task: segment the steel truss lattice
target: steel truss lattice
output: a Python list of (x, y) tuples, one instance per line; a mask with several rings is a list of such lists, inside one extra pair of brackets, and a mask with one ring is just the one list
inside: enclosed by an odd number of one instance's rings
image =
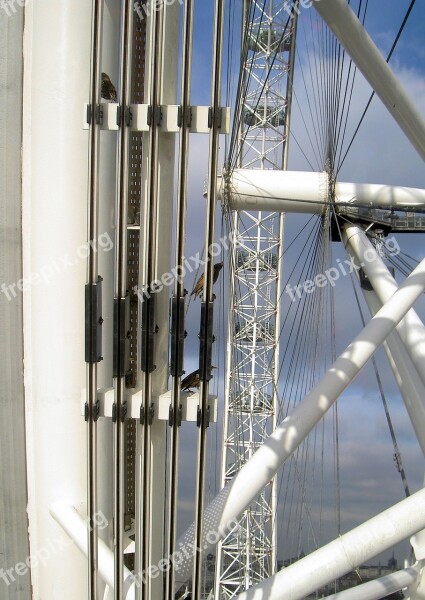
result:
[[(222, 487), (234, 476), (270, 434), (276, 425), (277, 381), (279, 357), (278, 342), (280, 323), (278, 303), (281, 287), (281, 264), (284, 216), (278, 213), (252, 213), (241, 211), (233, 215), (234, 243), (231, 260), (233, 273), (229, 317), (223, 454), (221, 480)], [(239, 108), (239, 121), (238, 166), (243, 168), (284, 169), (285, 144), (287, 129), (287, 111), (288, 83), (291, 77), (293, 22), (283, 8), (283, 3), (269, 0), (263, 3), (245, 1), (244, 10), (248, 52), (244, 64), (244, 79), (247, 91)], [(238, 527), (219, 545), (217, 560), (216, 599), (234, 598), (238, 593), (273, 574), (276, 567), (276, 542), (275, 529), (276, 497), (274, 478), (239, 519)]]

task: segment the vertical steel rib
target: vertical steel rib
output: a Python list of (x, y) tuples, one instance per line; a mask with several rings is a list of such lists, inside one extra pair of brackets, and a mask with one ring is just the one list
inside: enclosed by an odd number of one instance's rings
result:
[[(98, 278), (98, 264), (95, 244), (89, 242), (97, 240), (98, 235), (99, 167), (99, 145), (100, 125), (96, 117), (96, 112), (100, 102), (102, 31), (103, 11), (103, 0), (93, 0), (92, 9), (91, 73), (89, 103), (90, 107), (88, 198), (88, 236), (89, 246), (87, 282), (89, 286), (94, 286)], [(97, 589), (98, 556), (97, 540), (98, 530), (95, 517), (97, 510), (97, 421), (95, 415), (97, 392), (97, 362), (87, 362), (87, 406), (88, 410), (87, 419), (87, 510), (89, 527), (88, 536), (88, 595), (90, 600), (97, 600), (98, 596)], [(92, 323), (93, 314), (89, 314), (89, 319)], [(94, 306), (90, 304), (90, 311), (94, 310)], [(89, 340), (90, 346), (94, 340)]]
[[(121, 7), (120, 60), (120, 81), (119, 96), (121, 123), (118, 140), (117, 165), (116, 226), (116, 268), (114, 286), (114, 296), (116, 301), (117, 313), (115, 326), (118, 327), (116, 344), (121, 339), (123, 332), (119, 329), (125, 325), (125, 319), (121, 313), (125, 309), (123, 301), (127, 294), (127, 221), (129, 154), (129, 131), (128, 112), (131, 88), (131, 64), (133, 9), (132, 0), (123, 0)], [(123, 407), (125, 400), (125, 375), (122, 362), (125, 358), (116, 346), (117, 375), (115, 385), (115, 395), (116, 415), (114, 427), (114, 536), (114, 600), (122, 600), (123, 596), (124, 554), (123, 532), (124, 518), (124, 467), (125, 445), (125, 414)]]
[[(176, 229), (176, 250), (175, 265), (177, 274), (184, 261), (186, 216), (188, 157), (190, 126), (190, 101), (193, 25), (193, 0), (187, 0), (184, 5), (183, 22), (182, 56), (181, 93), (181, 124), (179, 146), (179, 154)], [(179, 335), (184, 327), (184, 311), (179, 310), (180, 305), (184, 302), (185, 294), (183, 277), (176, 277), (174, 289), (175, 315), (175, 336), (173, 340), (174, 348), (174, 362), (175, 370), (172, 383), (173, 405), (171, 429), (171, 439), (169, 457), (169, 490), (167, 555), (171, 556), (175, 550), (178, 501), (178, 470), (179, 448), (180, 404), (181, 373), (178, 366), (183, 363), (183, 343), (180, 344)], [(174, 563), (171, 562), (166, 581), (166, 600), (174, 600), (175, 595), (174, 576)]]
[[(213, 256), (211, 252), (211, 247), (214, 242), (214, 226), (216, 205), (218, 158), (218, 144), (221, 122), (220, 106), (221, 92), (221, 74), (224, 9), (225, 4), (224, 0), (215, 0), (215, 20), (213, 50), (212, 92), (211, 101), (212, 119), (209, 143), (209, 159), (207, 201), (206, 240), (206, 261), (204, 277), (203, 299), (205, 303), (205, 318), (201, 326), (205, 330), (200, 332), (201, 338), (206, 339), (208, 330), (212, 331), (213, 269)], [(199, 600), (201, 592), (202, 558), (203, 542), (202, 544), (203, 528), (202, 523), (204, 508), (204, 485), (208, 415), (208, 402), (209, 382), (207, 378), (209, 369), (207, 351), (200, 359), (200, 374), (203, 373), (200, 389), (200, 422), (198, 438), (197, 488), (195, 514), (195, 542), (196, 548), (192, 584), (192, 598)]]
[[(151, 11), (148, 22), (149, 30), (149, 41), (147, 69), (148, 73), (145, 95), (150, 108), (149, 131), (143, 138), (143, 160), (147, 168), (147, 180), (145, 189), (143, 227), (141, 252), (145, 255), (141, 265), (140, 281), (144, 290), (151, 291), (150, 285), (154, 282), (157, 262), (156, 249), (156, 238), (158, 211), (158, 141), (160, 118), (161, 71), (162, 65), (162, 39), (164, 3), (160, 0), (155, 3), (155, 10)], [(143, 432), (138, 441), (138, 455), (140, 463), (138, 467), (137, 478), (136, 523), (136, 540), (135, 570), (138, 575), (149, 572), (151, 561), (152, 504), (151, 491), (151, 423), (149, 415), (152, 402), (152, 378), (149, 368), (141, 373), (142, 407), (142, 427), (137, 428)], [(150, 578), (143, 576), (136, 588), (136, 600), (147, 600), (151, 598)], [(147, 340), (150, 345), (154, 340)], [(144, 350), (149, 355), (149, 348)]]

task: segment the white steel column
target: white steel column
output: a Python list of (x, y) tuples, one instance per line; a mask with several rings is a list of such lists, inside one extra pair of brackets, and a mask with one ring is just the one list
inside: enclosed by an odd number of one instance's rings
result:
[[(279, 572), (272, 578), (239, 595), (237, 600), (251, 600), (263, 598), (269, 600), (301, 600), (325, 584), (355, 569), (359, 565), (414, 534), (425, 526), (425, 489), (423, 489), (369, 520), (316, 551)], [(368, 596), (361, 596), (366, 600)]]
[[(388, 359), (401, 393), (408, 413), (422, 451), (425, 456), (425, 387), (396, 329), (387, 339), (384, 346)], [(364, 296), (372, 314), (376, 314), (382, 305), (374, 291), (363, 290)]]
[[(23, 239), (24, 341), (24, 352), (28, 486), (28, 508), (31, 556), (49, 548), (60, 530), (49, 514), (49, 505), (64, 499), (85, 514), (86, 496), (86, 424), (81, 414), (81, 394), (86, 386), (84, 354), (84, 288), (86, 281), (87, 233), (87, 176), (88, 134), (82, 129), (83, 104), (89, 100), (91, 2), (59, 3), (55, 0), (25, 3), (23, 142)], [(32, 567), (33, 596), (46, 600), (87, 598), (87, 564), (74, 545), (69, 545), (54, 552), (50, 550), (46, 563), (34, 561)], [(99, 259), (103, 264), (101, 274), (112, 283), (112, 261), (107, 260), (111, 255), (112, 237), (103, 236), (103, 248), (98, 244)], [(109, 233), (114, 189), (105, 188), (103, 198), (104, 213), (100, 218), (101, 234)], [(111, 385), (106, 366), (102, 365), (99, 386)], [(105, 309), (104, 340), (111, 331), (111, 314)], [(111, 442), (104, 436), (101, 458), (108, 457)], [(100, 175), (113, 171), (113, 164), (105, 158)], [(110, 66), (116, 48), (110, 45), (105, 51)], [(114, 146), (115, 136), (105, 131), (105, 144)], [(99, 468), (105, 475), (104, 491), (108, 485), (108, 471), (100, 463)], [(102, 532), (108, 538), (112, 524)], [(104, 363), (110, 364), (107, 352)]]
[[(0, 442), (0, 513), (1, 517), (0, 540), (0, 573), (26, 559), (29, 553), (27, 510), (27, 478), (26, 474), (24, 385), (23, 380), (22, 295), (19, 290), (15, 297), (8, 289), (9, 284), (22, 280), (22, 202), (21, 193), (22, 167), (21, 163), (22, 129), (23, 26), (24, 22), (24, 10), (14, 5), (15, 14), (7, 14), (5, 6), (0, 12), (0, 104), (3, 108), (0, 112), (0, 243), (0, 351), (2, 358), (0, 365), (0, 421), (1, 425)], [(0, 578), (0, 594), (3, 600), (29, 600), (31, 593), (31, 575), (29, 571), (14, 581)]]
[[(87, 520), (83, 519), (73, 506), (68, 505), (65, 503), (55, 503), (50, 508), (50, 512), (52, 516), (59, 524), (67, 534), (75, 545), (83, 554), (86, 558), (88, 555)], [(107, 545), (104, 541), (99, 538), (98, 543), (98, 560), (99, 574), (102, 579), (108, 586), (111, 592), (114, 590), (114, 552)], [(123, 568), (124, 580), (124, 596), (125, 600), (134, 600), (135, 591), (133, 583), (134, 579), (131, 572), (124, 566)], [(98, 524), (102, 523), (100, 518)]]
[[(345, 242), (355, 255), (363, 270), (375, 291), (381, 303), (384, 304), (398, 288), (398, 285), (362, 228), (356, 225), (349, 225), (344, 226), (345, 236)], [(398, 332), (406, 347), (408, 353), (416, 367), (417, 371), (425, 385), (425, 328), (421, 320), (415, 311), (411, 309), (397, 327)]]
[[(396, 328), (388, 337), (384, 345), (387, 356), (401, 393), (413, 427), (422, 450), (425, 456), (425, 386)], [(374, 290), (362, 289), (363, 294), (368, 305), (372, 315), (376, 314), (383, 304)], [(346, 229), (344, 229), (343, 238), (354, 263), (360, 270), (359, 261), (366, 263), (364, 254), (356, 256), (347, 239)], [(393, 279), (389, 271), (385, 276), (386, 268), (383, 264), (384, 281), (387, 277)], [(406, 320), (408, 315), (416, 314), (412, 308), (402, 322)], [(351, 230), (353, 226), (346, 226)], [(394, 289), (398, 289), (397, 283)], [(378, 286), (383, 283), (379, 281)], [(373, 279), (369, 279), (372, 284)]]
[(343, 46), (347, 51), (359, 69), (370, 84), (421, 156), (425, 161), (425, 123), (393, 72), (346, 0), (322, 0), (313, 2), (313, 5)]
[[(209, 531), (222, 532), (226, 530), (249, 504), (256, 495), (276, 473), (280, 467), (295, 450), (353, 380), (378, 348), (382, 344), (425, 289), (425, 258), (394, 294), (334, 363), (318, 383), (284, 420), (231, 481), (217, 496), (205, 511), (205, 518)], [(191, 562), (189, 558), (179, 569), (179, 581), (184, 582), (190, 573)], [(178, 541), (183, 545), (189, 543), (193, 536), (193, 525)], [(211, 546), (205, 539), (205, 552)]]

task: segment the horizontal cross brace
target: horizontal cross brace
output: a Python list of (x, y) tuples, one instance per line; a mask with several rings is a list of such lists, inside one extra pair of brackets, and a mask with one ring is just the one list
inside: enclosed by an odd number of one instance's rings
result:
[[(182, 121), (181, 108), (179, 105), (166, 105), (160, 107), (158, 124), (162, 132), (169, 133), (179, 133)], [(133, 131), (149, 131), (152, 111), (150, 105), (144, 104), (132, 104), (130, 108), (129, 116), (126, 116), (125, 121), (129, 122), (130, 126)], [(189, 129), (191, 133), (209, 133), (212, 125), (211, 110), (210, 106), (192, 106), (190, 109), (190, 124)], [(118, 130), (122, 121), (120, 107), (118, 103), (102, 102), (100, 106), (100, 130), (114, 131)], [(220, 110), (221, 120), (220, 133), (225, 134), (230, 133), (230, 107), (222, 107)], [(89, 130), (88, 116), (89, 112), (88, 109), (89, 105), (86, 103), (83, 107), (83, 129)]]
[[(198, 417), (198, 408), (200, 405), (200, 397), (198, 392), (190, 392), (182, 391), (180, 396), (181, 406), (181, 415), (182, 421), (192, 422), (196, 422)], [(168, 421), (172, 404), (172, 394), (170, 390), (159, 396), (153, 396), (152, 399), (154, 411), (154, 420)], [(97, 399), (99, 403), (99, 417), (112, 418), (114, 410), (114, 388), (99, 389), (97, 393)], [(127, 418), (140, 419), (140, 410), (143, 400), (141, 392), (133, 393), (129, 393), (125, 399), (128, 404)], [(213, 423), (217, 422), (217, 396), (209, 395), (210, 417), (210, 422)], [(85, 411), (86, 391), (82, 391), (81, 410), (81, 415), (84, 416)]]

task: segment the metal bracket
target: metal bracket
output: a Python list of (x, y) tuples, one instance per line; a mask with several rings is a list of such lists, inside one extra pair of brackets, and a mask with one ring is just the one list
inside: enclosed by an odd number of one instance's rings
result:
[(127, 402), (125, 401), (121, 403), (120, 410), (120, 419), (122, 423), (124, 423), (126, 419), (128, 408)]
[(103, 319), (101, 315), (102, 309), (102, 278), (99, 276), (96, 283), (86, 284), (85, 289), (85, 362), (90, 363), (96, 363), (102, 361), (102, 327)]
[(200, 344), (199, 375), (200, 379), (209, 381), (212, 377), (212, 346), (214, 341), (213, 328), (213, 302), (201, 302), (201, 313), (200, 334), (199, 333)]
[(125, 122), (126, 126), (131, 127), (133, 118), (133, 115), (131, 107), (130, 106), (125, 109)]
[(172, 377), (180, 377), (184, 372), (183, 368), (184, 340), (186, 336), (185, 327), (185, 301), (184, 297), (178, 299), (175, 295), (171, 300), (171, 324), (170, 373)]
[[(177, 411), (176, 418), (176, 423), (177, 427), (180, 427), (182, 423), (182, 419), (183, 411), (182, 405), (181, 403)], [(172, 405), (170, 405), (169, 408), (169, 414), (168, 423), (171, 428), (174, 424), (174, 409)]]
[(225, 111), (226, 109), (219, 107), (214, 115), (213, 107), (209, 107), (208, 114), (208, 126), (210, 130), (214, 125), (217, 129), (221, 130), (223, 128), (227, 130), (225, 126), (225, 121), (222, 117), (226, 114)]
[[(160, 127), (162, 132), (167, 133), (178, 132), (183, 122), (183, 114), (182, 107), (178, 105), (164, 105), (157, 107), (154, 111), (152, 106), (145, 104), (133, 104), (131, 107), (133, 115), (131, 126), (134, 131), (149, 131), (153, 121), (153, 114), (155, 111), (156, 117), (156, 125)], [(191, 106), (187, 108), (186, 119), (186, 123), (189, 128), (191, 133), (209, 133), (212, 123), (212, 109), (208, 106)], [(230, 133), (230, 107), (220, 107), (216, 115), (218, 128), (221, 134)], [(211, 125), (208, 123), (211, 119)]]
[[(205, 416), (204, 421), (204, 428), (208, 428), (210, 424), (210, 406), (209, 404), (206, 408)], [(202, 423), (202, 410), (200, 406), (198, 406), (197, 413), (197, 427), (201, 427)]]
[(102, 125), (103, 123), (103, 108), (102, 104), (97, 104), (99, 105), (96, 105), (94, 113), (95, 115), (95, 123), (99, 125)]
[(140, 424), (143, 425), (152, 425), (154, 419), (155, 413), (155, 407), (154, 403), (151, 403), (150, 407), (146, 410), (145, 409), (143, 405), (143, 403), (140, 407)]
[(155, 323), (155, 294), (151, 293), (150, 287), (149, 289), (143, 292), (142, 300), (141, 321), (141, 370), (146, 373), (150, 373), (156, 369), (156, 365), (154, 365), (154, 337), (158, 331), (158, 328)]
[(97, 399), (94, 405), (93, 417), (93, 421), (96, 422), (98, 421), (100, 414), (100, 401), (101, 400)]
[(155, 413), (155, 406), (152, 402), (148, 410), (148, 424), (151, 425), (152, 425), (154, 419)]
[[(180, 128), (183, 126), (184, 111), (182, 106), (178, 106), (177, 115), (177, 127)], [(186, 109), (185, 122), (186, 126), (190, 129), (192, 122), (192, 107), (188, 106)]]
[(114, 298), (114, 311), (113, 334), (113, 377), (124, 377), (128, 369), (129, 354), (130, 332), (129, 320), (130, 310), (130, 296), (128, 293), (125, 298)]

